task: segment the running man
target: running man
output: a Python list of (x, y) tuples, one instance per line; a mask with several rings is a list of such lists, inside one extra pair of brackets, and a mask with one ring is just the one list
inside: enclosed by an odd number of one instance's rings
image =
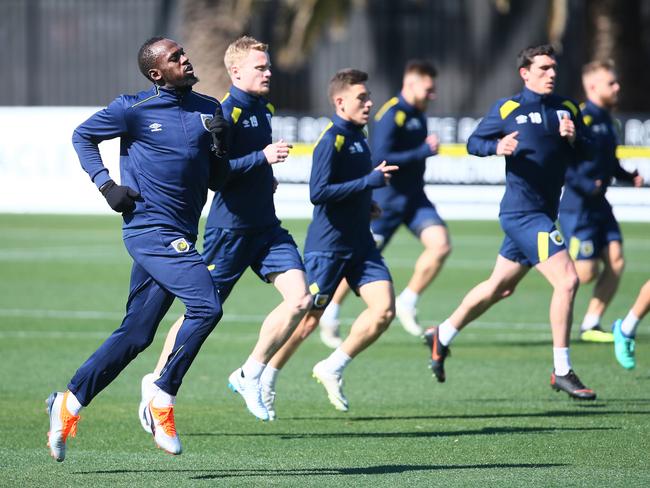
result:
[(597, 395), (581, 383), (571, 366), (569, 346), (573, 304), (579, 282), (573, 263), (564, 245), (563, 238), (554, 223), (557, 217), (560, 194), (567, 167), (578, 157), (585, 158), (591, 142), (586, 136), (578, 106), (570, 100), (553, 94), (557, 69), (554, 51), (550, 44), (523, 49), (518, 56), (518, 72), (525, 85), (521, 93), (499, 100), (482, 120), (467, 142), (468, 153), (479, 156), (502, 155), (506, 162), (506, 191), (501, 203), (499, 218), (505, 236), (491, 276), (470, 291), (456, 310), (438, 327), (426, 330), (425, 337), (431, 351), (431, 366), (433, 374), (440, 383), (445, 381), (444, 361), (449, 352), (449, 346), (457, 333), (500, 300), (512, 295), (516, 286), (532, 267), (536, 268), (553, 287), (550, 309), (554, 367), (551, 377), (551, 388), (581, 399), (593, 400)]

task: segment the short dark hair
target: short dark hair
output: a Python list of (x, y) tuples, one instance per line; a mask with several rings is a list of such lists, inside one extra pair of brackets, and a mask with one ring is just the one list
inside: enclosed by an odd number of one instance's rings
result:
[(139, 68), (141, 72), (145, 77), (151, 81), (153, 81), (148, 74), (149, 70), (155, 68), (156, 62), (156, 57), (151, 47), (155, 44), (165, 39), (165, 37), (156, 37), (148, 38), (140, 48), (138, 52), (138, 62)]
[(546, 55), (551, 57), (555, 57), (555, 50), (552, 45), (548, 44), (541, 45), (528, 47), (524, 49), (518, 54), (517, 59), (517, 63), (518, 69), (523, 68), (528, 68), (533, 62), (534, 56)]
[(415, 73), (422, 76), (429, 76), (434, 79), (437, 75), (437, 71), (435, 67), (431, 62), (427, 60), (417, 59), (412, 59), (407, 62), (404, 70), (404, 74)]
[(363, 83), (368, 80), (368, 73), (352, 68), (345, 68), (337, 72), (330, 81), (328, 91), (329, 99), (333, 100), (334, 96), (349, 86)]

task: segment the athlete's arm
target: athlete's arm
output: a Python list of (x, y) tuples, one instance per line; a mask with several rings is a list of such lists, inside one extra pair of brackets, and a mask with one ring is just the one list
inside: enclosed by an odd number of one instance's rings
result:
[(417, 162), (423, 159), (436, 154), (438, 152), (432, 150), (428, 143), (424, 142), (420, 145), (412, 149), (401, 151), (393, 151), (399, 128), (394, 119), (394, 112), (389, 111), (375, 123), (372, 133), (372, 152), (373, 160), (378, 161), (386, 161), (401, 166), (410, 163)]
[(487, 115), (483, 118), (468, 140), (467, 145), (467, 150), (469, 154), (481, 156), (497, 155), (497, 148), (500, 138), (505, 135), (503, 132), (503, 120), (499, 112), (499, 107), (502, 103), (498, 102), (491, 109)]

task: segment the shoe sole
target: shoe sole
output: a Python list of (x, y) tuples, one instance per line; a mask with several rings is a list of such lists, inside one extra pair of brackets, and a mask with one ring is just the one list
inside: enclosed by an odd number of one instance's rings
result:
[(46, 433), (48, 450), (50, 455), (55, 461), (59, 462), (63, 462), (65, 458), (65, 454), (60, 458), (54, 455), (51, 448), (50, 439), (50, 433), (52, 428), (51, 421), (51, 412), (53, 407), (53, 403), (54, 403), (59, 392), (52, 392), (45, 401), (46, 407), (46, 414), (48, 415), (48, 419), (50, 424), (50, 430)]
[(328, 399), (337, 411), (344, 412), (348, 412), (350, 407), (342, 405), (338, 400), (334, 401), (332, 401), (331, 396), (329, 392), (322, 381), (321, 380), (316, 374), (312, 372), (312, 377), (316, 380), (318, 384), (322, 385), (324, 389), (325, 389), (328, 396)]
[(585, 397), (577, 396), (572, 393), (565, 390), (555, 385), (551, 384), (551, 388), (557, 392), (562, 392), (566, 393), (569, 397), (576, 400), (585, 401), (591, 401), (596, 400), (597, 397), (595, 393), (594, 393), (593, 397)]
[(265, 419), (259, 417), (248, 409), (248, 407), (244, 398), (241, 394), (239, 390), (230, 382), (228, 384), (228, 388), (235, 394), (239, 394), (244, 401), (247, 409), (256, 419), (262, 422), (265, 422), (271, 420), (269, 415), (269, 417)]

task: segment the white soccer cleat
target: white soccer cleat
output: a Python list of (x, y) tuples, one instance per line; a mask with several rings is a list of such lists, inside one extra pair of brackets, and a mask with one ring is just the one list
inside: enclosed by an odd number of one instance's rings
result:
[(80, 416), (75, 416), (67, 409), (66, 404), (67, 398), (70, 392), (64, 392), (52, 392), (46, 401), (47, 406), (46, 411), (48, 413), (50, 426), (47, 436), (51, 456), (58, 462), (62, 462), (65, 458), (66, 452), (66, 441), (69, 436), (76, 437), (77, 426)]
[(338, 411), (347, 412), (349, 408), (348, 401), (342, 390), (343, 382), (342, 377), (327, 371), (324, 365), (325, 361), (323, 360), (316, 364), (313, 368), (312, 375), (326, 390), (330, 402)]
[(401, 304), (399, 298), (395, 302), (396, 311), (396, 315), (404, 329), (410, 334), (418, 337), (423, 335), (423, 330), (417, 321), (417, 311), (415, 307), (409, 307)]
[(341, 345), (343, 341), (340, 335), (340, 321), (336, 319), (330, 320), (324, 318), (326, 317), (321, 317), (319, 324), (320, 339), (328, 348), (335, 349)]
[(276, 419), (276, 414), (274, 406), (276, 392), (268, 386), (262, 385), (261, 391), (261, 395), (262, 401), (267, 411), (270, 422)]
[(155, 442), (158, 447), (168, 453), (173, 455), (177, 455), (181, 454), (182, 450), (180, 439), (176, 431), (174, 415), (174, 406), (170, 405), (166, 407), (157, 408), (152, 405), (152, 400), (147, 405), (145, 411), (146, 420), (149, 424)]
[(141, 381), (141, 401), (138, 408), (139, 419), (143, 429), (148, 433), (152, 434), (150, 423), (147, 421), (146, 412), (150, 402), (159, 390), (159, 387), (154, 383), (158, 378), (157, 374), (151, 373), (144, 376)]
[(269, 420), (269, 414), (262, 400), (262, 389), (259, 380), (255, 380), (251, 381), (244, 377), (242, 369), (240, 367), (229, 376), (229, 382), (228, 386), (233, 392), (238, 393), (242, 396), (248, 409), (254, 416), (263, 421)]

